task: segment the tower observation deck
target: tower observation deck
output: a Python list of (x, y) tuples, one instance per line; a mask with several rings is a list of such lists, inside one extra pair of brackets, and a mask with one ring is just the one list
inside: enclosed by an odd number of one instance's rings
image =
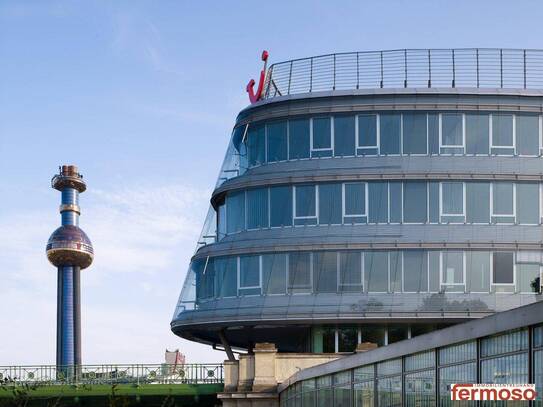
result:
[(79, 229), (79, 217), (80, 213), (79, 200), (79, 193), (86, 191), (86, 185), (76, 166), (70, 165), (63, 165), (58, 174), (51, 179), (51, 187), (61, 192), (61, 204), (59, 209), (61, 214), (61, 226), (53, 232), (47, 243), (46, 250), (47, 258), (58, 269), (57, 308), (56, 362), (57, 366), (68, 367), (75, 365), (81, 365), (81, 330), (80, 287), (80, 271), (90, 266), (94, 257), (92, 243), (83, 230)]

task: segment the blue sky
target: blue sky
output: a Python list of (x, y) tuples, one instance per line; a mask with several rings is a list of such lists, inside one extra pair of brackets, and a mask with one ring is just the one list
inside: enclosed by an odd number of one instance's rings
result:
[(257, 2), (121, 1), (0, 1), (0, 189), (0, 330), (2, 334), (0, 365), (54, 363), (56, 270), (46, 262), (44, 249), (47, 238), (59, 224), (59, 195), (48, 183), (59, 164), (77, 163), (90, 188), (81, 198), (82, 212), (81, 225), (95, 243), (96, 261), (83, 275), (83, 358), (86, 363), (115, 362), (161, 363), (164, 349), (181, 348), (192, 362), (223, 360), (224, 354), (178, 339), (169, 330), (170, 319), (207, 209), (208, 202), (237, 112), (249, 104), (244, 85), (261, 70), (260, 54), (263, 48), (270, 51), (270, 62), (334, 52), (406, 48), (489, 47), (541, 48), (543, 4), (536, 1), (348, 1), (326, 2), (294, 1)]

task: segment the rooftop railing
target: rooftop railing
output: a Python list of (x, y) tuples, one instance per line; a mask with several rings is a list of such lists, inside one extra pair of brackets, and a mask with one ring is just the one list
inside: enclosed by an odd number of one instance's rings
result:
[(466, 48), (464, 49), (410, 49), (379, 51), (339, 53), (292, 60), (273, 64), (268, 70), (263, 98), (267, 99), (279, 96), (324, 91), (385, 88), (496, 88), (523, 89), (543, 89), (543, 50), (525, 49)]
[(39, 385), (94, 384), (139, 384), (202, 384), (223, 383), (223, 364), (160, 364), (152, 365), (132, 364), (128, 365), (118, 364), (109, 364), (107, 365), (94, 365), (64, 366), (60, 367), (49, 365), (21, 366), (0, 366), (0, 386), (19, 385)]

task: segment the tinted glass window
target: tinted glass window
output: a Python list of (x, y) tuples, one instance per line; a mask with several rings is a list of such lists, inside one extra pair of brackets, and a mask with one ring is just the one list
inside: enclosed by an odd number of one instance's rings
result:
[(240, 288), (258, 287), (260, 283), (259, 256), (240, 256)]
[(287, 151), (288, 147), (287, 138), (287, 122), (278, 122), (276, 123), (271, 123), (267, 125), (267, 162), (273, 162), (287, 160)]
[(311, 289), (311, 253), (299, 252), (297, 253), (289, 253), (289, 292), (309, 292)]
[(270, 294), (284, 294), (286, 290), (286, 254), (269, 254), (262, 256), (262, 264), (263, 292)]
[(488, 252), (483, 252), (473, 251), (471, 252), (466, 252), (466, 261), (468, 281), (469, 284), (468, 291), (475, 292), (488, 292), (490, 288), (490, 262), (491, 254)]
[(400, 114), (382, 114), (380, 117), (380, 154), (400, 154), (400, 133), (401, 129)]
[(517, 209), (517, 222), (524, 224), (539, 224), (539, 185), (535, 183), (518, 183), (516, 187)]
[(404, 290), (408, 292), (424, 292), (428, 290), (428, 265), (426, 252), (421, 250), (410, 250), (403, 253), (404, 275)]
[(489, 154), (489, 116), (482, 114), (466, 114), (466, 154)]
[(422, 113), (405, 113), (403, 116), (403, 154), (427, 154), (427, 127), (426, 114)]
[(316, 189), (315, 185), (302, 185), (295, 187), (296, 199), (296, 210), (295, 217), (312, 217), (316, 216)]
[(342, 188), (341, 184), (319, 184), (319, 224), (342, 224)]
[(439, 114), (428, 114), (428, 138), (429, 154), (439, 154)]
[(340, 291), (362, 291), (362, 273), (361, 252), (340, 252), (340, 280), (339, 285)]
[(345, 215), (364, 215), (366, 211), (365, 208), (365, 183), (345, 183)]
[(384, 223), (388, 222), (388, 184), (385, 182), (372, 182), (368, 184), (369, 196), (369, 222), (374, 223)]
[(492, 117), (492, 142), (493, 146), (506, 147), (513, 147), (513, 115), (493, 114)]
[(227, 232), (232, 233), (241, 231), (245, 229), (245, 191), (236, 191), (230, 193), (227, 197), (226, 201), (227, 205)]
[(495, 252), (493, 256), (493, 284), (514, 284), (514, 253), (510, 252)]
[(514, 183), (504, 182), (497, 182), (493, 184), (493, 213), (497, 215), (514, 215), (514, 192), (513, 194), (514, 187)]
[(315, 292), (327, 292), (329, 293), (337, 291), (337, 252), (320, 252), (313, 255), (313, 283)]
[(250, 166), (260, 165), (265, 162), (265, 130), (264, 126), (258, 126), (256, 127), (250, 127), (247, 135), (248, 161)]
[(463, 252), (445, 251), (442, 256), (443, 256), (442, 279), (443, 284), (449, 285), (462, 284), (464, 283), (464, 267)]
[(358, 117), (358, 147), (377, 147), (377, 115), (362, 115)]
[(258, 188), (256, 189), (247, 190), (247, 228), (250, 229), (263, 228), (268, 227), (268, 188)]
[(274, 227), (281, 226), (292, 226), (292, 187), (288, 186), (270, 187), (270, 226)]
[(366, 280), (367, 292), (388, 292), (388, 254), (385, 250), (384, 252), (364, 252), (364, 273)]
[(354, 116), (339, 116), (334, 118), (334, 156), (355, 156), (355, 120)]
[(217, 281), (218, 282), (216, 296), (219, 297), (231, 297), (237, 295), (237, 257), (227, 257), (214, 259), (213, 265)]
[(516, 132), (517, 154), (524, 155), (539, 155), (539, 117), (535, 115), (516, 115)]
[(517, 271), (519, 291), (527, 293), (530, 292), (539, 292), (541, 284), (540, 281), (540, 264), (517, 264)]
[(463, 182), (443, 182), (442, 185), (442, 208), (443, 214), (461, 215), (464, 211)]
[(403, 194), (404, 196), (404, 222), (409, 223), (422, 223), (426, 222), (427, 216), (427, 190), (426, 192), (427, 184), (424, 182), (405, 182)]
[(490, 184), (486, 182), (482, 183), (470, 182), (466, 184), (466, 221), (469, 223), (488, 223), (490, 215)]
[(390, 212), (390, 223), (401, 223), (403, 214), (403, 190), (401, 182), (389, 182), (389, 190)]
[(445, 114), (442, 114), (442, 146), (463, 146), (462, 114), (458, 113), (449, 113)]
[(331, 118), (314, 118), (313, 121), (313, 149), (332, 149), (331, 140)]
[[(353, 352), (355, 349), (358, 342), (358, 329), (355, 327), (344, 327), (338, 329), (338, 352)], [(343, 391), (344, 397), (342, 397), (342, 403), (335, 403), (335, 406), (350, 407), (350, 386)], [(350, 379), (350, 371), (348, 374)]]
[(309, 158), (310, 154), (310, 136), (309, 119), (304, 119), (300, 120), (289, 120), (289, 158), (292, 159)]

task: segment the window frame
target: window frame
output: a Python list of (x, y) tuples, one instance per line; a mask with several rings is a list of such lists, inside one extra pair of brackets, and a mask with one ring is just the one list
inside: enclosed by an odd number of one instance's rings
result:
[[(373, 157), (380, 156), (380, 114), (376, 112), (374, 113), (367, 113), (355, 115), (356, 148), (356, 156), (361, 156), (363, 157), (368, 156)], [(361, 146), (360, 143), (359, 120), (360, 116), (375, 116), (376, 124), (376, 145), (372, 146)], [(378, 152), (375, 154), (359, 154), (357, 150), (373, 150), (374, 149)]]
[[(462, 181), (443, 181), (439, 183), (439, 202), (440, 222), (438, 223), (442, 223), (461, 224), (466, 223), (466, 208), (467, 204), (466, 199), (466, 182)], [(462, 203), (463, 207), (462, 209), (462, 213), (458, 214), (452, 214), (444, 212), (443, 190), (443, 184), (447, 183), (452, 184), (462, 184)], [(464, 217), (463, 221), (447, 222), (443, 221), (442, 217)]]
[[(404, 274), (405, 270), (405, 262), (404, 255), (405, 251), (410, 249), (405, 249), (401, 251), (402, 266), (401, 264), (402, 271), (402, 275), (401, 294), (406, 293), (414, 294), (429, 293), (433, 293), (430, 289), (430, 266), (429, 249), (423, 249), (426, 260), (426, 271), (427, 289), (424, 291), (405, 291), (405, 278)], [(390, 279), (390, 260), (389, 262), (389, 281)], [(391, 290), (390, 291), (392, 293), (396, 293)], [(409, 330), (410, 333), (410, 327)], [(389, 256), (390, 258), (390, 253)], [(390, 285), (390, 280), (389, 283)]]
[[(452, 252), (458, 252), (462, 253), (462, 268), (463, 266), (462, 275), (462, 283), (448, 283), (444, 282), (444, 253), (447, 251), (440, 251), (440, 293), (455, 294), (465, 294), (467, 285), (466, 280), (467, 275), (466, 274), (467, 270), (466, 269), (466, 250), (457, 251), (459, 250), (449, 250)], [(463, 287), (463, 291), (449, 291), (443, 288), (446, 287)]]
[[(489, 118), (490, 122), (489, 124), (490, 138), (490, 156), (516, 156), (516, 114), (502, 113), (493, 112), (489, 114)], [(509, 114), (512, 118), (512, 145), (495, 145), (494, 141), (493, 122), (494, 116), (509, 116)], [(512, 154), (500, 154), (491, 152), (494, 149), (507, 149), (505, 148), (514, 150)]]
[[(508, 294), (508, 295), (517, 293), (516, 286), (517, 276), (516, 257), (516, 251), (503, 251), (505, 252), (509, 252), (513, 253), (513, 274), (512, 283), (494, 283), (494, 255), (500, 251), (492, 251), (492, 258), (490, 270), (491, 271), (490, 280), (490, 285), (491, 293), (496, 294)], [(494, 286), (501, 287), (513, 287), (513, 292), (497, 291), (493, 291)]]
[[(290, 285), (290, 277), (291, 273), (290, 268), (290, 259), (291, 253), (286, 253), (287, 257), (286, 274), (286, 295), (310, 295), (314, 294), (313, 286), (314, 282), (313, 275), (313, 250), (308, 254), (310, 254), (309, 259), (310, 264), (309, 269), (309, 284), (306, 286), (300, 286)], [(306, 291), (295, 291), (297, 290), (308, 290)]]
[[(346, 283), (342, 283), (341, 280), (342, 275), (343, 275), (341, 267), (341, 256), (342, 252), (338, 250), (337, 255), (337, 274), (338, 272), (337, 281), (337, 294), (350, 293), (364, 293), (364, 251), (346, 251), (343, 253), (349, 254), (358, 252), (360, 255), (360, 269), (359, 267), (360, 283), (358, 284)], [(341, 289), (343, 287), (360, 287), (360, 291), (345, 291)]]
[(410, 156), (418, 157), (431, 156), (430, 152), (429, 131), (429, 112), (425, 111), (425, 112), (410, 111), (409, 114), (425, 114), (426, 130), (426, 153), (405, 153), (404, 148), (404, 113), (401, 113), (401, 133), (400, 137), (401, 143), (401, 155), (409, 157)]
[[(366, 222), (363, 224), (367, 224), (368, 212), (368, 182), (364, 181), (352, 181), (348, 182), (342, 182), (342, 197), (341, 195), (342, 202), (342, 224), (345, 224), (344, 218), (366, 217)], [(364, 213), (358, 214), (346, 214), (346, 185), (354, 185), (363, 184), (364, 190), (364, 203), (365, 209)]]
[[(310, 159), (334, 158), (334, 124), (333, 122), (334, 116), (316, 116), (310, 118)], [(314, 119), (330, 119), (330, 148), (314, 148)], [(324, 152), (326, 151), (330, 151), (332, 155), (321, 157), (317, 156), (313, 156), (312, 152)]]
[[(318, 183), (314, 184), (302, 184), (298, 185), (294, 184), (293, 187), (293, 197), (292, 201), (293, 207), (293, 226), (295, 227), (308, 226), (312, 226), (319, 225), (319, 187)], [(296, 193), (297, 188), (301, 186), (313, 186), (315, 191), (315, 215), (311, 216), (298, 216), (296, 212), (296, 204), (297, 200)], [(296, 219), (313, 219), (317, 220), (315, 224), (302, 224), (296, 225)]]
[[(496, 213), (494, 207), (494, 196), (496, 180), (490, 183), (490, 208), (491, 222), (494, 224), (500, 224), (507, 225), (516, 224), (516, 215), (517, 209), (516, 205), (517, 199), (516, 195), (517, 193), (517, 182), (509, 182), (513, 185), (512, 192), (512, 200), (513, 198), (512, 207), (512, 213), (508, 214)], [(502, 222), (492, 222), (495, 217), (512, 217), (512, 223)]]
[[(259, 273), (258, 271), (259, 281), (259, 286), (253, 286), (241, 287), (241, 256), (237, 256), (237, 287), (238, 297), (260, 296), (264, 295), (262, 293), (262, 255), (258, 255)], [(253, 290), (260, 289), (260, 294), (246, 294), (240, 293), (240, 290), (248, 290), (251, 289), (255, 289)]]
[[(366, 279), (365, 261), (366, 253), (371, 252), (375, 253), (380, 251), (376, 250), (368, 250), (366, 251), (362, 251), (362, 255), (361, 257), (362, 261), (363, 275), (364, 280), (363, 281), (363, 294), (386, 294), (390, 293), (390, 252), (386, 251), (387, 257), (386, 255), (387, 261), (387, 286), (386, 291), (369, 291), (370, 284), (368, 280), (366, 285)], [(403, 261), (402, 263), (402, 281), (403, 279)]]
[[(452, 155), (465, 155), (466, 143), (466, 127), (465, 112), (443, 112), (439, 114), (439, 155), (443, 155), (447, 156)], [(447, 114), (461, 115), (462, 126), (462, 145), (448, 145), (443, 143), (443, 115), (449, 115)], [(463, 149), (463, 153), (445, 153), (441, 152), (441, 148), (454, 148)]]

